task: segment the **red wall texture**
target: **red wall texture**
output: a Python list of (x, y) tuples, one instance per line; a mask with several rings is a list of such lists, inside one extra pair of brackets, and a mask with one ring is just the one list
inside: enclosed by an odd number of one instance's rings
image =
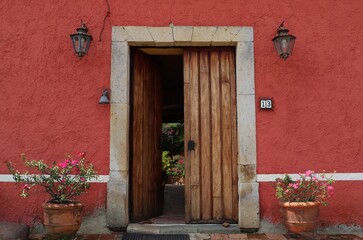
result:
[[(103, 86), (110, 87), (110, 73), (111, 26), (168, 26), (171, 21), (176, 26), (250, 26), (254, 28), (255, 74), (256, 97), (273, 97), (275, 105), (273, 113), (256, 110), (257, 120), (257, 173), (294, 173), (303, 172), (307, 169), (334, 171), (345, 173), (363, 172), (362, 127), (363, 51), (361, 41), (363, 37), (363, 2), (359, 0), (328, 0), (312, 1), (300, 0), (260, 1), (218, 0), (181, 1), (175, 0), (152, 1), (142, 0), (109, 1), (111, 14), (106, 19), (103, 33), (103, 21), (107, 11), (106, 1), (96, 0), (60, 1), (39, 0), (33, 1), (18, 0), (11, 3), (0, 1), (0, 51), (0, 159), (16, 161), (23, 152), (33, 159), (38, 157), (52, 161), (62, 159), (64, 154), (84, 150), (95, 165), (100, 174), (107, 175), (109, 167), (109, 131), (110, 107), (97, 105)], [(361, 207), (363, 187), (363, 181), (341, 182), (336, 183), (337, 193), (329, 207), (322, 210), (323, 220), (328, 224), (346, 223), (363, 225), (363, 211)], [(42, 215), (38, 205), (44, 196), (34, 196), (25, 200), (18, 198), (13, 184), (1, 183), (0, 203), (0, 220), (12, 220), (30, 223)], [(278, 57), (271, 41), (278, 26), (285, 19), (286, 26), (297, 38), (293, 55), (285, 62)], [(80, 60), (73, 53), (69, 36), (80, 24), (80, 19), (84, 20), (94, 38), (88, 55)], [(260, 183), (261, 217), (279, 221), (277, 203), (270, 183)], [(88, 213), (94, 208), (105, 206), (106, 184), (96, 184), (84, 198), (89, 199)], [(0, 169), (0, 174), (8, 174), (3, 164)]]

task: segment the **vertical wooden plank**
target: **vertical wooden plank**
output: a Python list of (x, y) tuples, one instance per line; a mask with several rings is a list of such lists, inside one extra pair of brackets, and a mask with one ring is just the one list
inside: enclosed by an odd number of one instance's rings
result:
[(149, 202), (150, 194), (149, 192), (150, 188), (150, 161), (149, 146), (150, 142), (149, 121), (149, 111), (150, 113), (149, 107), (150, 101), (149, 103), (150, 81), (150, 65), (149, 56), (144, 55), (144, 66), (143, 79), (144, 83), (143, 96), (143, 129), (143, 137), (142, 141), (143, 149), (143, 156), (142, 160), (143, 170), (142, 176), (143, 180), (143, 205), (144, 209), (143, 212), (143, 216), (148, 218), (150, 214), (149, 215), (150, 209), (150, 200)]
[(157, 107), (155, 104), (156, 98), (157, 66), (154, 59), (150, 63), (150, 87), (148, 93), (149, 101), (148, 112), (148, 116), (150, 136), (149, 148), (150, 160), (150, 168), (149, 185), (150, 183), (149, 191), (149, 195), (150, 193), (149, 199), (150, 215), (154, 217), (157, 213), (156, 198), (157, 197), (156, 193), (157, 187), (156, 182), (157, 184), (156, 173), (157, 172), (156, 165), (156, 153), (155, 142), (157, 136), (156, 127), (156, 123)]
[(162, 155), (161, 151), (162, 117), (162, 105), (161, 98), (162, 94), (161, 77), (161, 68), (158, 62), (157, 67), (155, 89), (154, 94), (156, 94), (155, 99), (155, 116), (156, 114), (155, 123), (155, 137), (154, 141), (155, 157), (155, 181), (156, 187), (155, 192), (156, 196), (155, 201), (156, 215), (161, 215), (163, 206), (162, 205)]
[(185, 220), (188, 224), (191, 220), (191, 199), (190, 192), (191, 188), (190, 184), (191, 184), (190, 178), (191, 164), (191, 153), (188, 149), (188, 142), (191, 138), (190, 131), (190, 76), (189, 72), (190, 64), (190, 51), (185, 48), (184, 55), (184, 61), (183, 59), (184, 64), (183, 69), (184, 67), (184, 149), (185, 171)]
[(200, 168), (199, 164), (200, 158), (199, 123), (199, 108), (200, 104), (199, 95), (199, 59), (198, 52), (192, 51), (190, 54), (190, 68), (189, 68), (191, 80), (190, 87), (190, 104), (190, 118), (191, 140), (195, 141), (196, 145), (194, 151), (191, 151), (191, 213), (191, 218), (194, 220), (200, 220)]
[(219, 51), (211, 52), (210, 70), (211, 74), (211, 120), (212, 138), (211, 136), (212, 145), (212, 179), (213, 213), (213, 219), (222, 219), (223, 216), (222, 211), (222, 185), (221, 187), (222, 180), (222, 176), (221, 171), (222, 167), (221, 162), (221, 148), (220, 109), (220, 74), (219, 69), (220, 65), (219, 56)]
[(132, 218), (135, 221), (141, 219), (143, 210), (142, 201), (142, 178), (137, 177), (142, 175), (142, 152), (143, 154), (141, 142), (143, 136), (142, 125), (142, 117), (143, 95), (142, 97), (143, 89), (143, 85), (142, 76), (143, 72), (142, 63), (143, 60), (142, 55), (135, 51), (134, 63), (135, 62), (134, 74), (133, 91), (134, 100), (133, 105), (133, 156), (132, 173), (133, 171), (132, 180), (133, 187), (132, 208), (133, 211)]
[(211, 181), (211, 130), (210, 107), (210, 82), (209, 75), (210, 77), (209, 62), (209, 51), (200, 51), (200, 62), (199, 66), (200, 74), (200, 137), (200, 143), (201, 151), (200, 155), (201, 185), (200, 184), (201, 192), (201, 220), (208, 220), (212, 219), (212, 199), (211, 188), (212, 190)]
[(157, 189), (156, 193), (158, 197), (156, 203), (158, 210), (157, 215), (161, 215), (163, 207), (160, 203), (162, 203), (162, 193), (163, 195), (162, 188), (162, 151), (161, 147), (162, 139), (162, 76), (161, 72), (162, 72), (160, 63), (159, 65), (158, 63), (157, 81), (156, 88), (156, 107), (157, 111), (156, 130), (157, 131), (155, 144), (156, 143), (155, 149), (157, 149), (156, 154), (156, 170), (157, 168), (156, 179)]
[(230, 76), (228, 52), (222, 50), (221, 55), (221, 77), (222, 81), (221, 86), (221, 120), (222, 138), (223, 174), (223, 200), (224, 218), (228, 219), (232, 219), (232, 162), (231, 135), (232, 135), (231, 128), (231, 103), (230, 92)]
[(231, 98), (231, 128), (232, 136), (231, 134), (232, 150), (232, 180), (232, 209), (233, 217), (232, 215), (234, 221), (238, 221), (238, 167), (238, 163), (237, 128), (237, 123), (236, 90), (236, 80), (235, 57), (235, 52), (232, 50), (229, 51), (230, 78), (230, 82), (231, 90), (230, 94)]

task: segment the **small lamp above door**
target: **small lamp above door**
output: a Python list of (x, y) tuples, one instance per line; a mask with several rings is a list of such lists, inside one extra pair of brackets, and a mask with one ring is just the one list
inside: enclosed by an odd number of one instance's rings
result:
[(92, 40), (92, 36), (88, 34), (87, 35), (88, 29), (82, 19), (81, 21), (81, 26), (78, 28), (76, 33), (70, 35), (72, 42), (73, 48), (78, 57), (82, 58), (88, 51)]
[(278, 28), (277, 31), (277, 35), (271, 40), (273, 41), (277, 52), (281, 58), (285, 61), (292, 53), (293, 48), (296, 37), (287, 33), (290, 31), (283, 26), (284, 22), (282, 22)]

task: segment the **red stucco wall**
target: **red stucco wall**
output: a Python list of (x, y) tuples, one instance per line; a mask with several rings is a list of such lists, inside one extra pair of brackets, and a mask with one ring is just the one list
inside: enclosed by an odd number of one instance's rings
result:
[[(111, 15), (106, 20), (101, 42), (100, 35), (107, 8), (106, 1), (95, 0), (63, 1), (40, 0), (36, 1), (19, 0), (11, 2), (0, 1), (0, 125), (0, 161), (19, 159), (20, 153), (26, 153), (29, 157), (56, 160), (62, 159), (65, 153), (72, 153), (78, 150), (87, 151), (88, 159), (93, 161), (100, 174), (108, 175), (109, 159), (109, 129), (110, 107), (97, 105), (103, 86), (109, 87), (110, 71), (111, 26), (128, 25), (168, 26), (170, 22), (177, 26), (253, 26), (254, 32), (256, 101), (259, 97), (273, 97), (275, 105), (274, 112), (257, 111), (257, 173), (269, 173), (302, 172), (308, 169), (344, 172), (363, 172), (362, 138), (363, 132), (362, 119), (363, 61), (361, 40), (363, 36), (363, 4), (361, 0), (340, 1), (324, 0), (319, 1), (289, 0), (273, 1), (269, 0), (253, 1), (223, 0), (177, 1), (173, 0), (153, 1), (139, 0), (117, 1), (109, 0)], [(363, 182), (337, 182), (337, 193), (330, 206), (322, 211), (323, 219), (330, 224), (345, 223), (363, 224), (363, 211), (361, 207)], [(37, 204), (42, 201), (43, 196), (32, 197), (26, 200), (18, 198), (13, 184), (1, 183), (0, 203), (0, 220), (20, 220), (30, 224), (42, 215)], [(278, 58), (271, 41), (277, 26), (286, 19), (286, 25), (297, 38), (293, 55), (285, 62)], [(69, 36), (79, 25), (82, 17), (94, 38), (89, 54), (80, 61), (73, 53)], [(273, 194), (273, 187), (266, 183), (261, 183), (260, 188), (261, 217), (276, 221), (278, 214), (277, 204)], [(97, 184), (85, 198), (89, 199), (88, 211), (106, 204), (106, 184)], [(2, 164), (0, 174), (8, 173)]]

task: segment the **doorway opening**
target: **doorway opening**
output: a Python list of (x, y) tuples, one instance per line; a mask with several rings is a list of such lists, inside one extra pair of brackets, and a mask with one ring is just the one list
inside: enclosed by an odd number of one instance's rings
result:
[(131, 151), (131, 205), (131, 221), (141, 223), (185, 223), (185, 201), (184, 178), (185, 173), (184, 160), (184, 129), (183, 52), (183, 48), (134, 48), (131, 52), (131, 67), (132, 79), (131, 96), (132, 102), (131, 113), (133, 126), (130, 136), (132, 144)]

